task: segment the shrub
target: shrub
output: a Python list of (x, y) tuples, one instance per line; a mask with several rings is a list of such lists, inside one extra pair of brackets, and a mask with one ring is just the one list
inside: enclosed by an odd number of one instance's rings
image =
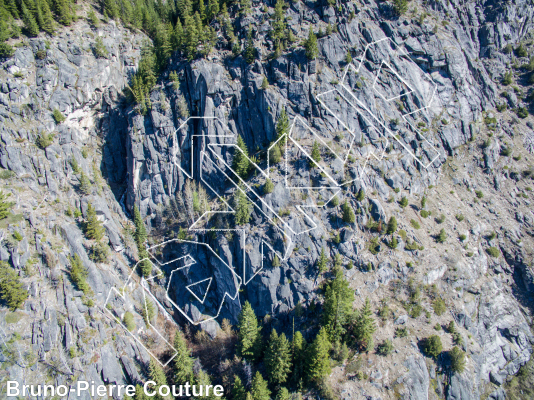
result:
[(465, 241), (467, 238), (468, 237), (464, 234), (460, 234), (459, 237), (459, 238), (461, 241)]
[(390, 354), (393, 350), (393, 345), (391, 341), (392, 340), (387, 339), (381, 343), (377, 346), (377, 352), (379, 355), (386, 356)]
[(464, 216), (462, 214), (458, 214), (454, 217), (460, 222), (464, 220)]
[(74, 257), (68, 257), (71, 264), (71, 268), (70, 273), (71, 279), (75, 284), (78, 290), (83, 291), (85, 295), (89, 295), (93, 293), (86, 281), (86, 277), (88, 276), (88, 271), (83, 265), (82, 261), (78, 254), (75, 254)]
[(58, 124), (62, 122), (65, 121), (66, 117), (58, 110), (60, 109), (55, 108), (53, 111), (53, 117), (57, 125)]
[(281, 151), (279, 146), (277, 145), (276, 145), (270, 150), (269, 155), (269, 160), (271, 164), (276, 164), (280, 162), (281, 160)]
[(480, 199), (484, 197), (484, 195), (482, 191), (478, 190), (475, 191), (476, 197)]
[(502, 156), (509, 157), (511, 155), (512, 151), (509, 147), (503, 147), (500, 152), (501, 157)]
[(526, 48), (524, 47), (522, 43), (515, 49), (516, 56), (519, 57), (527, 57), (528, 55)]
[(440, 337), (436, 335), (432, 335), (426, 339), (423, 348), (425, 353), (430, 356), (434, 358), (436, 358), (442, 351), (442, 343)]
[(493, 246), (486, 249), (487, 254), (488, 254), (492, 257), (496, 258), (500, 256), (500, 250)]
[(404, 196), (403, 196), (400, 202), (399, 201), (399, 205), (403, 208), (406, 208), (408, 205), (408, 199)]
[(435, 299), (432, 305), (433, 307), (433, 309), (436, 315), (440, 316), (444, 313), (445, 313), (447, 309), (445, 303), (443, 299), (439, 298), (438, 298), (436, 299)]
[(97, 263), (105, 263), (109, 260), (110, 250), (108, 245), (102, 242), (98, 242), (91, 247), (91, 256), (90, 254), (91, 260), (92, 260)]
[(263, 193), (266, 194), (272, 193), (274, 189), (274, 185), (272, 181), (268, 178), (265, 183), (263, 189)]
[(36, 145), (40, 148), (44, 150), (45, 149), (53, 143), (54, 135), (52, 134), (39, 134), (36, 139)]
[(333, 197), (331, 201), (331, 205), (334, 207), (337, 207), (339, 204), (339, 199), (336, 194), (336, 196)]
[(415, 319), (419, 317), (422, 314), (423, 310), (422, 306), (419, 304), (415, 304), (413, 305), (412, 305), (409, 312), (410, 316), (410, 317)]
[(378, 254), (378, 253), (380, 250), (379, 246), (380, 246), (378, 242), (378, 238), (374, 238), (369, 242), (368, 247), (369, 251), (374, 255)]
[(352, 208), (349, 204), (347, 200), (346, 200), (343, 206), (343, 221), (346, 223), (351, 224), (355, 222), (355, 216), (354, 212)]
[(14, 54), (14, 50), (12, 46), (6, 43), (0, 43), (0, 58), (9, 58), (13, 56)]
[(508, 44), (504, 47), (502, 51), (503, 51), (504, 54), (509, 54), (513, 52), (513, 48), (512, 44), (508, 43), (510, 44)]
[(133, 314), (129, 311), (125, 313), (123, 318), (123, 322), (127, 329), (131, 332), (131, 331), (135, 330), (136, 326), (134, 320)]
[(434, 325), (434, 329), (437, 331), (440, 331), (442, 328), (440, 324), (439, 323), (436, 323), (435, 327)]
[(403, 241), (406, 241), (407, 237), (407, 235), (406, 231), (401, 229), (402, 230), (398, 230), (400, 231), (398, 232), (401, 237)]
[(446, 240), (448, 236), (447, 235), (445, 229), (441, 229), (440, 232), (437, 237), (436, 240), (438, 243), (444, 243)]
[(109, 54), (109, 53), (103, 42), (101, 37), (97, 37), (93, 46), (93, 50), (95, 57), (100, 58), (108, 58)]
[(461, 349), (456, 346), (451, 350), (449, 351), (449, 355), (451, 362), (451, 368), (453, 372), (461, 373), (464, 371), (466, 362), (465, 359), (465, 354)]
[(408, 331), (406, 327), (397, 327), (395, 331), (395, 336), (401, 338), (407, 337), (408, 335)]
[(513, 82), (512, 79), (512, 72), (510, 71), (506, 73), (505, 74), (502, 81), (503, 85), (509, 85)]
[(445, 221), (445, 217), (442, 213), (440, 216), (436, 218), (436, 222), (439, 224), (443, 223)]
[(528, 117), (529, 113), (526, 107), (519, 107), (516, 112), (518, 117), (523, 119)]
[(22, 234), (17, 231), (16, 230), (13, 234), (13, 238), (17, 241), (21, 241), (23, 238)]
[(410, 221), (411, 226), (416, 229), (420, 229), (420, 225), (416, 220), (412, 219)]
[(420, 213), (421, 217), (426, 218), (431, 214), (429, 212), (425, 210), (421, 210)]

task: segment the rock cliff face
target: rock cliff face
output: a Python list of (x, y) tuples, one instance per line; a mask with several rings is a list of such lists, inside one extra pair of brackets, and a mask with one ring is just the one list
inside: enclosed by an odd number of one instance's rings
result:
[[(390, 3), (369, 1), (344, 3), (338, 9), (309, 2), (293, 2), (286, 11), (288, 25), (298, 41), (278, 58), (269, 57), (274, 47), (260, 5), (237, 21), (243, 34), (250, 25), (255, 33), (256, 60), (250, 65), (220, 44), (208, 57), (188, 63), (175, 54), (150, 95), (151, 107), (144, 116), (126, 99), (123, 92), (138, 64), (145, 35), (109, 23), (94, 29), (82, 21), (50, 38), (29, 39), (0, 68), (0, 160), (3, 190), (14, 200), (13, 215), (1, 222), (0, 260), (10, 262), (23, 278), (31, 294), (22, 311), (1, 313), (0, 324), (3, 341), (20, 334), (1, 355), (6, 377), (21, 383), (42, 382), (51, 375), (58, 384), (83, 380), (108, 383), (141, 382), (152, 353), (165, 344), (166, 339), (137, 328), (131, 339), (119, 322), (129, 311), (138, 327), (143, 327), (144, 285), (150, 286), (160, 331), (190, 319), (214, 336), (223, 317), (235, 323), (242, 301), (249, 299), (258, 316), (288, 321), (294, 309), (303, 306), (310, 317), (321, 300), (321, 276), (315, 267), (323, 249), (331, 260), (340, 253), (345, 275), (357, 295), (356, 308), (368, 297), (376, 307), (387, 298), (395, 317), (382, 323), (375, 342), (394, 337), (396, 327), (407, 327), (411, 336), (393, 339), (397, 351), (390, 358), (368, 358), (369, 381), (342, 380), (343, 367), (335, 368), (331, 379), (343, 398), (393, 398), (397, 393), (409, 399), (447, 398), (452, 399), (504, 398), (503, 385), (530, 359), (534, 337), (530, 329), (533, 285), (532, 258), (534, 223), (528, 169), (534, 157), (523, 144), (532, 140), (532, 117), (518, 119), (513, 112), (496, 112), (495, 107), (506, 102), (510, 108), (525, 107), (529, 88), (510, 90), (500, 84), (511, 63), (528, 63), (501, 50), (525, 40), (534, 29), (534, 8), (530, 2), (450, 1), (412, 2), (405, 17), (395, 17)], [(275, 190), (259, 199), (243, 232), (232, 232), (225, 217), (214, 217), (179, 236), (208, 209), (194, 204), (203, 198), (201, 181), (215, 189), (206, 193), (212, 211), (222, 211), (236, 189), (224, 175), (235, 151), (228, 148), (241, 136), (262, 170), (267, 170), (267, 149), (277, 137), (275, 127), (284, 109), (296, 133), (310, 130), (353, 160), (344, 165), (331, 154), (324, 157), (322, 172), (308, 168), (297, 158), (312, 145), (303, 135), (301, 152), (288, 148), (285, 156), (295, 157), (284, 170), (272, 169)], [(433, 328), (454, 321), (461, 346), (468, 354), (465, 372), (452, 374), (423, 356), (417, 342), (435, 333), (441, 336), (446, 351), (454, 345), (450, 334)], [(152, 261), (163, 272), (148, 282), (131, 273), (137, 259), (129, 217), (136, 205), (149, 229)], [(330, 192), (311, 192), (298, 198), (283, 184), (286, 176), (304, 185), (323, 186), (331, 179), (346, 184), (336, 197), (358, 211), (354, 225), (341, 222), (342, 207), (330, 203), (301, 216), (296, 207), (328, 202)], [(91, 244), (81, 233), (90, 204), (96, 209), (112, 251), (107, 263), (95, 263)], [(417, 281), (429, 292), (445, 298), (448, 311), (439, 316), (432, 314), (431, 295), (420, 301), (427, 314), (408, 318), (408, 290)], [(373, 221), (385, 227), (390, 217), (396, 217), (403, 232), (396, 249), (388, 248), (389, 238), (380, 237), (371, 253)], [(79, 255), (93, 293), (91, 300), (68, 280), (73, 255)], [(318, 39), (319, 57), (309, 62), (299, 41), (307, 36), (310, 27), (326, 32), (331, 23), (337, 30)], [(396, 73), (371, 83), (385, 53)], [(250, 175), (248, 194), (260, 193), (265, 180), (259, 172)], [(190, 253), (199, 268), (179, 274), (172, 271), (189, 265), (183, 258)], [(93, 50), (96, 38), (101, 37), (108, 55), (97, 57)], [(213, 147), (218, 156), (212, 164), (203, 164), (204, 154)], [(269, 220), (272, 212), (287, 229), (282, 234)], [(434, 238), (443, 227), (449, 238), (441, 245)], [(274, 252), (292, 254), (274, 266)], [(388, 102), (389, 91), (402, 93), (402, 100)], [(63, 123), (53, 119), (55, 109), (67, 117)], [(183, 239), (202, 242), (208, 246), (183, 245)], [(207, 288), (189, 289), (198, 282), (210, 282)], [(353, 94), (365, 107), (348, 104)], [(501, 255), (492, 258), (487, 251), (491, 246)], [(367, 193), (365, 199), (355, 199), (361, 188)], [(411, 96), (405, 81), (417, 86)], [(431, 210), (431, 216), (423, 217), (420, 209)], [(11, 238), (16, 231), (22, 235), (20, 242)], [(343, 145), (352, 136), (356, 146)], [(409, 207), (401, 206), (403, 196), (409, 200)], [(178, 83), (168, 79), (176, 71)], [(434, 81), (429, 87), (420, 76)], [(386, 140), (386, 130), (396, 136)], [(423, 195), (429, 200), (420, 208)]]

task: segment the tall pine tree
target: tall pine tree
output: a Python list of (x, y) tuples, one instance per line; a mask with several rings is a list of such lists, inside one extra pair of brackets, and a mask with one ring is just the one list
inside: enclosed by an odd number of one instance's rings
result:
[(184, 384), (187, 382), (191, 382), (193, 375), (193, 363), (194, 361), (188, 348), (185, 340), (183, 337), (181, 332), (177, 331), (175, 335), (174, 342), (174, 347), (177, 352), (177, 354), (174, 360), (174, 381), (176, 385)]
[(373, 347), (373, 335), (376, 330), (376, 323), (373, 317), (373, 313), (371, 309), (369, 298), (366, 298), (365, 304), (362, 308), (358, 313), (351, 328), (352, 332), (352, 336), (356, 342), (356, 343), (362, 350), (367, 351), (371, 350)]
[(241, 380), (238, 376), (234, 375), (234, 384), (232, 388), (232, 396), (233, 400), (246, 400), (246, 391), (244, 386)]
[(309, 380), (317, 383), (330, 374), (331, 370), (329, 354), (331, 348), (331, 344), (328, 339), (328, 335), (326, 329), (322, 327), (311, 345), (309, 346), (307, 354), (307, 375)]
[(251, 393), (253, 400), (270, 400), (271, 391), (268, 388), (267, 383), (259, 371), (257, 371), (252, 381)]
[(250, 161), (248, 155), (249, 155), (248, 150), (246, 144), (239, 134), (237, 141), (237, 148), (234, 149), (234, 154), (232, 166), (233, 169), (241, 178), (246, 179), (248, 176), (249, 171), (251, 166)]
[(234, 197), (235, 219), (235, 225), (244, 225), (248, 223), (251, 217), (252, 207), (251, 203), (245, 193), (244, 194), (245, 188), (244, 184), (239, 184), (239, 188), (235, 192)]
[[(151, 358), (149, 365), (149, 378), (156, 383), (155, 387), (153, 388), (155, 391), (159, 391), (159, 387), (167, 385), (167, 381), (165, 373), (161, 367), (155, 359)], [(161, 400), (167, 400), (166, 398), (161, 396), (158, 394), (152, 399)]]
[(266, 367), (268, 380), (273, 386), (279, 386), (287, 381), (291, 367), (291, 351), (289, 342), (286, 338), (285, 334), (283, 332), (279, 337), (275, 329), (273, 329), (271, 333), (265, 354), (264, 361)]
[(98, 219), (95, 208), (93, 207), (91, 203), (88, 203), (87, 214), (85, 225), (85, 233), (87, 238), (99, 241), (103, 238), (104, 233), (105, 229), (102, 224), (102, 222)]
[(292, 375), (291, 379), (293, 383), (298, 386), (302, 381), (305, 377), (306, 359), (306, 341), (299, 330), (294, 334), (291, 346), (292, 348), (292, 358), (293, 362)]
[(288, 136), (290, 126), (289, 121), (288, 115), (287, 114), (285, 108), (283, 108), (278, 119), (276, 127), (277, 137), (278, 138), (282, 138), (279, 143), (282, 147), (284, 145), (287, 139), (287, 134)]
[(258, 322), (255, 314), (249, 302), (246, 301), (238, 317), (238, 337), (239, 341), (238, 348), (239, 354), (243, 357), (249, 360), (255, 360), (257, 355), (259, 354), (261, 337), (259, 333), (262, 327), (258, 327)]
[(344, 277), (341, 268), (335, 268), (335, 278), (327, 286), (325, 294), (324, 309), (322, 317), (323, 323), (329, 335), (329, 339), (332, 343), (340, 340), (346, 331), (345, 327), (348, 323), (352, 313), (352, 304), (354, 300), (354, 291), (349, 287), (349, 283)]
[(25, 28), (26, 29), (29, 36), (37, 36), (39, 32), (39, 27), (34, 18), (34, 17), (25, 4), (24, 1), (21, 1), (22, 20), (23, 20)]

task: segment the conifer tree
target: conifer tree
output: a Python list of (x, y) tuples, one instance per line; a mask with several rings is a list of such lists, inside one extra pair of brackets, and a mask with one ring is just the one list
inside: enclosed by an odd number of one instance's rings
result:
[(191, 0), (178, 0), (178, 4), (177, 2), (178, 9), (181, 19), (185, 21), (186, 18), (192, 16), (192, 5)]
[(272, 193), (274, 189), (274, 185), (271, 179), (267, 178), (263, 188), (263, 193), (266, 194)]
[(246, 391), (244, 386), (240, 378), (236, 375), (234, 375), (234, 384), (232, 388), (232, 399), (235, 400), (246, 400)]
[(147, 238), (147, 234), (145, 226), (139, 210), (135, 204), (133, 209), (135, 230), (134, 237), (137, 246), (139, 250), (144, 248), (144, 244)]
[(206, 15), (206, 11), (205, 7), (204, 0), (198, 0), (198, 10), (199, 16), (202, 21), (205, 21), (207, 16)]
[(279, 258), (277, 254), (275, 254), (273, 258), (272, 265), (272, 266), (276, 268), (276, 267), (280, 267), (281, 265), (280, 259)]
[(0, 220), (4, 219), (8, 217), (10, 213), (10, 210), (14, 204), (15, 203), (11, 202), (7, 201), (7, 198), (12, 194), (8, 193), (7, 195), (1, 192), (0, 193)]
[(389, 242), (388, 246), (392, 249), (396, 249), (398, 246), (398, 241), (396, 237), (397, 236), (392, 235), (391, 241)]
[(241, 14), (246, 15), (248, 15), (251, 11), (251, 0), (239, 0)]
[(335, 278), (327, 286), (325, 294), (324, 309), (322, 317), (323, 325), (326, 329), (331, 343), (339, 341), (346, 331), (345, 326), (347, 325), (352, 314), (352, 304), (354, 300), (354, 292), (349, 286), (348, 280), (346, 281), (340, 268), (335, 268)]
[(350, 224), (354, 223), (356, 218), (354, 212), (352, 208), (349, 204), (347, 200), (346, 199), (343, 205), (343, 221)]
[(255, 314), (249, 302), (246, 301), (238, 317), (238, 337), (239, 341), (238, 348), (239, 354), (243, 357), (249, 360), (254, 360), (258, 354), (260, 340), (261, 340), (259, 333), (261, 329), (258, 325), (258, 322)]
[(28, 293), (21, 282), (19, 276), (9, 265), (6, 261), (0, 261), (0, 297), (4, 300), (11, 311), (14, 311), (18, 308), (22, 308), (22, 306), (28, 297)]
[(55, 30), (55, 25), (52, 13), (48, 4), (47, 0), (40, 0), (40, 8), (41, 10), (43, 23), (42, 24), (41, 29), (50, 34), (53, 34)]
[(305, 43), (305, 51), (306, 55), (309, 60), (312, 60), (316, 58), (318, 54), (318, 51), (317, 38), (313, 31), (312, 27), (310, 26), (308, 38), (306, 42)]
[[(54, 4), (55, 6), (55, 11), (58, 17), (58, 22), (62, 24), (67, 26), (68, 25), (72, 22), (71, 7), (69, 0), (55, 0)], [(107, 0), (110, 1), (112, 0)]]
[[(149, 365), (149, 376), (150, 380), (154, 381), (156, 384), (153, 389), (157, 392), (159, 387), (167, 385), (167, 381), (165, 373), (161, 367), (155, 359), (151, 358)], [(166, 399), (158, 394), (154, 399), (160, 400), (164, 400)]]
[(317, 264), (319, 274), (321, 274), (327, 271), (328, 267), (328, 260), (324, 247), (321, 250), (320, 256), (318, 261)]
[(239, 134), (237, 141), (237, 147), (239, 148), (234, 150), (234, 154), (232, 166), (233, 170), (243, 179), (247, 178), (251, 165), (248, 156), (248, 150), (246, 145), (244, 141)]
[(275, 400), (289, 400), (291, 399), (291, 395), (286, 387), (282, 387), (278, 392), (276, 396)]
[(271, 164), (276, 164), (280, 162), (281, 160), (281, 151), (279, 145), (276, 145), (270, 149), (269, 156), (269, 160)]
[(17, 4), (16, 5), (16, 0), (5, 0), (4, 3), (5, 9), (10, 13), (13, 18), (18, 19), (20, 18), (19, 15)]
[(220, 9), (218, 0), (208, 0), (208, 18), (210, 21), (216, 18), (219, 14)]
[(329, 353), (331, 348), (331, 344), (328, 339), (328, 335), (326, 330), (323, 326), (308, 349), (307, 360), (307, 376), (310, 381), (318, 383), (325, 377), (329, 375), (331, 372)]
[(293, 384), (298, 384), (305, 377), (306, 357), (306, 341), (299, 330), (293, 335), (292, 346), (292, 358), (293, 362), (292, 375), (291, 381), (292, 379)]
[(442, 228), (436, 240), (439, 243), (443, 243), (447, 240), (447, 236), (448, 237), (444, 228)]
[(99, 241), (103, 238), (104, 232), (104, 228), (101, 221), (98, 219), (95, 208), (93, 207), (91, 203), (88, 203), (86, 223), (85, 224), (85, 233), (88, 238), (94, 240)]
[(191, 382), (193, 375), (193, 364), (194, 360), (191, 356), (191, 353), (187, 346), (187, 344), (180, 331), (177, 331), (174, 338), (174, 347), (177, 352), (177, 354), (174, 360), (174, 380), (175, 384), (184, 384), (187, 382)]
[(288, 115), (287, 114), (285, 108), (283, 108), (278, 119), (276, 127), (277, 136), (277, 140), (278, 139), (282, 138), (279, 143), (280, 146), (283, 146), (286, 142), (290, 127)]
[(401, 198), (401, 202), (400, 200), (399, 205), (403, 208), (407, 207), (408, 203), (408, 199), (404, 196)]
[(245, 188), (244, 184), (239, 184), (239, 188), (235, 192), (234, 196), (235, 216), (235, 225), (244, 225), (249, 222), (251, 217), (252, 207), (251, 203), (245, 193), (244, 194)]
[(184, 23), (184, 52), (188, 61), (192, 61), (195, 57), (197, 52), (198, 44), (198, 34), (196, 26), (193, 17), (189, 15), (186, 15)]
[(252, 381), (251, 395), (253, 400), (270, 400), (271, 391), (268, 388), (267, 383), (259, 371), (257, 371)]
[(365, 193), (363, 189), (364, 188), (360, 188), (356, 197), (356, 200), (359, 202), (363, 201), (365, 197)]
[(270, 383), (275, 386), (279, 386), (287, 381), (291, 367), (291, 351), (289, 342), (286, 338), (285, 334), (283, 333), (279, 336), (273, 327), (265, 353), (264, 360), (267, 372), (267, 376)]
[(210, 395), (206, 395), (206, 391), (208, 386), (211, 386), (211, 379), (208, 373), (201, 369), (198, 373), (196, 378), (195, 380), (195, 384), (199, 386), (204, 388), (203, 394), (202, 396), (198, 396), (198, 398), (202, 399), (211, 400), (217, 400), (220, 398), (214, 394), (213, 391), (210, 391)]
[(254, 61), (256, 52), (254, 45), (252, 34), (252, 27), (249, 27), (247, 34), (247, 38), (245, 48), (244, 55), (245, 61), (249, 64), (250, 64)]
[(319, 148), (319, 145), (317, 141), (314, 141), (312, 148), (311, 157), (313, 161), (312, 164), (312, 166), (318, 166), (318, 164), (317, 163), (322, 160)]
[(373, 313), (371, 309), (369, 298), (366, 298), (365, 304), (359, 312), (354, 322), (352, 329), (352, 333), (355, 340), (357, 344), (362, 350), (367, 351), (373, 348), (373, 335), (376, 330), (376, 324), (374, 318), (372, 317)]
[(449, 355), (451, 362), (451, 367), (452, 371), (457, 373), (461, 373), (464, 371), (466, 363), (465, 358), (465, 354), (459, 347), (455, 346), (452, 350), (449, 351)]
[(90, 180), (89, 179), (86, 174), (82, 171), (80, 177), (79, 182), (80, 182), (79, 187), (80, 191), (84, 194), (87, 195), (91, 194), (92, 189)]
[(174, 28), (172, 38), (172, 48), (175, 50), (181, 50), (183, 46), (183, 36), (184, 34), (182, 24), (180, 20), (181, 19), (178, 19)]
[(347, 50), (347, 52), (345, 57), (345, 61), (348, 65), (349, 64), (352, 62), (352, 57), (350, 51), (351, 50)]
[(274, 12), (272, 19), (272, 33), (271, 33), (275, 46), (281, 46), (281, 41), (285, 35), (286, 25), (284, 7), (285, 4), (283, 0), (277, 0), (275, 5)]
[(24, 1), (21, 1), (22, 20), (23, 20), (25, 28), (27, 31), (29, 36), (37, 36), (39, 32), (39, 27), (34, 18), (32, 14), (28, 9), (25, 4)]
[(262, 83), (261, 85), (261, 89), (264, 90), (268, 88), (269, 86), (269, 84), (267, 79), (264, 75), (263, 77)]
[(393, 216), (389, 219), (387, 227), (386, 234), (392, 234), (396, 232), (397, 230), (397, 221), (395, 217)]

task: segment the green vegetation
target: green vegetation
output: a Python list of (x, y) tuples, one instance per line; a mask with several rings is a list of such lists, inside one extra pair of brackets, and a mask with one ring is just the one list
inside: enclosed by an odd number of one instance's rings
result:
[(461, 373), (464, 371), (466, 363), (465, 358), (465, 354), (459, 347), (455, 346), (454, 348), (449, 351), (449, 355), (451, 363), (451, 370), (456, 373)]
[(22, 283), (18, 274), (9, 265), (6, 261), (0, 261), (0, 297), (6, 304), (11, 311), (14, 311), (18, 308), (22, 308), (22, 306), (28, 297), (28, 293)]
[(279, 145), (282, 146), (285, 144), (290, 127), (288, 115), (287, 114), (285, 108), (283, 108), (278, 119), (276, 127), (277, 137), (277, 139), (280, 139)]
[(245, 193), (246, 187), (242, 184), (240, 184), (234, 193), (234, 197), (233, 201), (235, 209), (235, 224), (239, 226), (247, 224), (250, 220), (253, 207)]
[(102, 38), (100, 37), (101, 36), (97, 37), (93, 46), (93, 51), (96, 58), (107, 58), (109, 57), (109, 53), (103, 42)]
[(335, 277), (327, 285), (325, 293), (325, 299), (323, 307), (324, 311), (322, 317), (322, 323), (328, 334), (329, 340), (333, 343), (341, 340), (346, 332), (346, 327), (350, 321), (352, 316), (352, 304), (354, 300), (354, 291), (349, 286), (348, 281), (344, 278), (342, 270), (339, 267), (334, 270)]
[(448, 236), (445, 230), (445, 229), (442, 228), (439, 233), (437, 237), (436, 238), (436, 242), (440, 243), (444, 243), (447, 240)]
[(274, 185), (272, 181), (268, 178), (267, 178), (263, 188), (263, 193), (266, 194), (272, 193), (274, 189)]
[(389, 219), (386, 231), (386, 234), (392, 234), (396, 232), (397, 230), (397, 221), (395, 217), (393, 216)]
[(75, 254), (74, 257), (68, 257), (71, 265), (70, 271), (70, 275), (72, 282), (76, 285), (77, 289), (83, 292), (87, 296), (92, 295), (92, 291), (86, 280), (88, 273), (87, 269), (85, 268), (81, 259), (78, 254)]
[(342, 207), (343, 209), (343, 221), (346, 223), (351, 224), (355, 222), (355, 216), (354, 212), (352, 208), (349, 204), (347, 200), (346, 199)]
[(138, 265), (141, 271), (141, 273), (144, 277), (148, 277), (152, 270), (152, 263), (148, 260), (149, 256), (145, 246), (145, 243), (147, 238), (147, 234), (145, 225), (138, 208), (134, 205), (133, 215), (134, 213), (134, 225), (135, 227), (134, 238), (138, 252), (139, 263)]
[(98, 242), (94, 244), (93, 244), (91, 248), (91, 252), (90, 256), (91, 260), (95, 262), (96, 263), (105, 263), (109, 260), (110, 250), (108, 245), (102, 242)]
[(131, 332), (136, 329), (136, 324), (135, 326), (134, 318), (132, 313), (128, 311), (128, 312), (125, 313), (123, 318), (123, 322), (127, 329)]
[(194, 360), (191, 356), (191, 351), (188, 349), (187, 344), (181, 332), (177, 331), (174, 338), (174, 347), (177, 352), (176, 356), (174, 360), (174, 381), (178, 384), (184, 384), (192, 380), (193, 374), (193, 366)]
[(86, 174), (82, 171), (80, 175), (79, 182), (79, 189), (83, 194), (87, 195), (91, 194), (92, 190), (92, 186), (90, 181)]
[(275, 329), (273, 329), (268, 342), (264, 357), (264, 361), (267, 372), (268, 381), (273, 385), (278, 386), (283, 384), (288, 380), (292, 365), (291, 358), (291, 351), (290, 344), (283, 332), (279, 337)]
[(401, 338), (407, 337), (408, 335), (408, 329), (405, 327), (397, 327), (395, 331), (395, 336)]
[(240, 355), (246, 359), (253, 361), (260, 355), (262, 343), (261, 342), (261, 337), (260, 333), (261, 327), (258, 327), (258, 322), (255, 314), (249, 302), (247, 300), (242, 308), (238, 318), (238, 351)]
[(305, 43), (305, 50), (306, 56), (309, 60), (313, 60), (317, 57), (318, 53), (317, 37), (313, 31), (312, 27), (310, 24), (309, 35), (308, 33), (308, 38)]
[(320, 275), (328, 270), (328, 260), (324, 247), (321, 250), (321, 252), (319, 258), (317, 262), (317, 267)]
[(365, 197), (365, 193), (363, 189), (364, 188), (359, 189), (356, 199), (358, 202), (362, 202), (363, 201)]
[(331, 348), (331, 344), (328, 339), (328, 335), (326, 329), (322, 327), (314, 340), (310, 345), (307, 358), (307, 365), (308, 379), (313, 382), (317, 383), (321, 382), (324, 377), (330, 375), (331, 371), (329, 353)]
[(41, 149), (45, 149), (53, 143), (54, 136), (53, 134), (49, 134), (39, 133), (37, 137), (35, 142), (37, 146)]
[(440, 216), (436, 218), (436, 222), (439, 224), (441, 224), (445, 221), (445, 217), (442, 213)]
[(403, 209), (407, 207), (408, 205), (408, 200), (404, 195), (399, 203), (399, 204)]
[(446, 311), (447, 310), (446, 305), (443, 299), (441, 298), (436, 298), (433, 302), (432, 306), (435, 313), (435, 314), (439, 316), (443, 315)]
[(510, 71), (505, 73), (502, 81), (503, 85), (509, 86), (508, 85), (512, 84), (513, 80), (512, 79), (512, 72)]
[(480, 199), (484, 197), (484, 195), (482, 191), (478, 190), (475, 191), (476, 197)]
[(312, 148), (311, 155), (311, 159), (314, 160), (310, 162), (311, 166), (313, 167), (317, 167), (322, 158), (320, 153), (318, 141), (314, 141)]
[(426, 210), (421, 210), (420, 213), (421, 217), (426, 218), (430, 215), (430, 212)]
[(84, 227), (84, 232), (87, 238), (99, 241), (103, 238), (105, 230), (101, 221), (98, 219), (95, 208), (93, 207), (91, 203), (88, 203), (86, 217), (86, 221)]
[(524, 119), (528, 117), (529, 113), (527, 108), (525, 107), (519, 107), (516, 113), (518, 117)]
[(492, 257), (496, 258), (500, 256), (500, 252), (498, 248), (492, 246), (486, 249), (487, 254), (488, 254)]
[(521, 44), (515, 49), (515, 54), (516, 52), (517, 57), (527, 57), (528, 55), (528, 53), (523, 43), (519, 43)]
[(458, 214), (454, 217), (460, 222), (464, 220), (464, 216), (462, 214)]
[(58, 124), (64, 121), (65, 121), (66, 118), (57, 108), (53, 110), (53, 117), (56, 123)]
[(232, 165), (233, 170), (243, 179), (245, 179), (248, 177), (249, 171), (252, 165), (251, 164), (248, 155), (248, 150), (246, 145), (244, 141), (239, 134), (237, 141), (237, 147), (234, 151), (234, 155)]
[(378, 354), (383, 356), (387, 356), (392, 353), (392, 352), (394, 348), (392, 343), (391, 340), (387, 339), (378, 345), (376, 350)]
[(440, 337), (436, 335), (432, 335), (425, 340), (423, 348), (425, 353), (429, 356), (435, 358), (437, 358), (442, 351), (442, 344), (441, 339)]
[(393, 9), (396, 15), (400, 16), (404, 14), (408, 11), (408, 0), (393, 0)]
[(411, 226), (416, 229), (420, 229), (420, 225), (419, 222), (413, 219), (411, 219), (410, 222)]
[(0, 220), (2, 220), (8, 217), (11, 213), (10, 214), (10, 209), (13, 207), (14, 203), (12, 202), (7, 201), (8, 197), (12, 194), (8, 193), (7, 195), (2, 192), (0, 192)]
[(369, 299), (367, 297), (365, 303), (361, 310), (358, 311), (352, 326), (351, 325), (352, 335), (356, 343), (357, 347), (363, 351), (370, 351), (373, 347), (373, 335), (377, 328), (373, 315)]

